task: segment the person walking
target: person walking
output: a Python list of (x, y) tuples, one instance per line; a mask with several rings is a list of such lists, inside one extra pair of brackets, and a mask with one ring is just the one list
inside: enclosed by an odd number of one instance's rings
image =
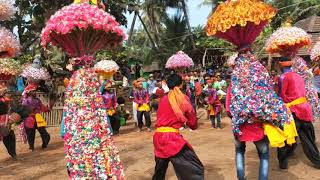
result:
[(46, 129), (46, 125), (47, 125), (44, 119), (41, 115), (42, 114), (39, 113), (48, 111), (48, 108), (43, 105), (40, 99), (36, 97), (34, 90), (29, 90), (26, 88), (28, 90), (23, 93), (24, 95), (22, 98), (22, 105), (31, 107), (31, 114), (25, 121), (25, 126), (27, 135), (27, 139), (29, 144), (29, 149), (34, 152), (34, 146), (36, 129), (40, 133), (42, 141), (42, 147), (43, 149), (47, 148), (48, 145), (50, 141), (50, 136)]

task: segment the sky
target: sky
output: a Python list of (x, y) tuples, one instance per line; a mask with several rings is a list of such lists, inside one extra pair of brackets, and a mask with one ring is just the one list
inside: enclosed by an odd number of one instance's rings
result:
[[(194, 27), (200, 25), (205, 25), (207, 21), (207, 18), (211, 11), (211, 7), (209, 6), (203, 6), (199, 7), (200, 2), (201, 4), (200, 0), (189, 0), (187, 4), (188, 4), (188, 8), (190, 21), (192, 27)], [(133, 14), (129, 15), (128, 13), (127, 15), (128, 23), (128, 27), (123, 29), (127, 32), (128, 32), (131, 26), (133, 17)], [(141, 27), (141, 24), (137, 18), (137, 20), (135, 25), (135, 29)], [(173, 14), (176, 12), (172, 9), (169, 10), (169, 14)]]

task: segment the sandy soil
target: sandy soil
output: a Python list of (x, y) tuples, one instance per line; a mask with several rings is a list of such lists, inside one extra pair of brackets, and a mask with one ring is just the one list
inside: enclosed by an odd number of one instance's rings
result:
[[(17, 146), (18, 160), (14, 161), (10, 159), (4, 147), (1, 142), (0, 149), (0, 179), (16, 180), (21, 179), (29, 179), (58, 180), (67, 179), (64, 157), (63, 141), (59, 138), (59, 128), (47, 128), (53, 138), (47, 150), (41, 150), (41, 140), (37, 132), (36, 149), (34, 152), (30, 152), (27, 145), (18, 141)], [(234, 148), (229, 119), (224, 117), (223, 121), (224, 129), (221, 130), (211, 129), (209, 121), (205, 119), (206, 115), (202, 109), (198, 115), (202, 117), (199, 122), (200, 126), (198, 130), (191, 132), (185, 129), (182, 133), (187, 140), (192, 144), (195, 150), (205, 167), (205, 175), (207, 180), (231, 180), (236, 178), (234, 163)], [(152, 133), (147, 132), (137, 133), (134, 128), (132, 121), (127, 126), (122, 128), (119, 136), (114, 137), (121, 152), (121, 158), (125, 167), (126, 179), (131, 180), (150, 180), (152, 176), (154, 168), (154, 162), (152, 138)], [(315, 169), (306, 158), (302, 151), (300, 145), (290, 161), (290, 167), (288, 171), (279, 171), (276, 156), (276, 149), (271, 149), (270, 168), (270, 179), (285, 180), (294, 180), (303, 179), (307, 180), (316, 179), (320, 179), (320, 170)], [(257, 179), (258, 175), (259, 164), (255, 148), (252, 143), (248, 143), (246, 157), (246, 169), (247, 179), (252, 180)], [(176, 179), (172, 166), (170, 166), (167, 173), (167, 179), (172, 180)], [(320, 133), (320, 124), (315, 123), (317, 137)]]

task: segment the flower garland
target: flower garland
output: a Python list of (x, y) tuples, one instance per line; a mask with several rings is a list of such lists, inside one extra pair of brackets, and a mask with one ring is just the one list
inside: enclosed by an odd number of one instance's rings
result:
[(7, 29), (3, 27), (0, 27), (0, 52), (2, 53), (0, 56), (3, 57), (14, 57), (20, 54), (20, 44), (15, 35)]
[(306, 63), (303, 58), (297, 56), (292, 60), (293, 62), (292, 69), (304, 79), (306, 92), (306, 97), (309, 103), (311, 104), (313, 112), (313, 115), (315, 119), (320, 120), (320, 111), (319, 100), (316, 88), (314, 87), (313, 80), (313, 74), (311, 69), (309, 69)]
[(65, 120), (66, 133), (64, 138), (65, 146), (64, 144), (67, 163), (67, 167), (70, 173), (70, 179), (114, 179), (123, 180), (124, 178), (123, 166), (119, 157), (118, 151), (110, 135), (110, 131), (106, 111), (103, 107), (103, 101), (102, 97), (99, 93), (100, 84), (97, 75), (93, 69), (88, 68), (86, 69), (80, 69), (75, 72), (71, 78), (66, 93), (66, 99), (64, 107), (64, 112), (66, 113)]
[(320, 61), (320, 41), (318, 41), (310, 51), (310, 57), (312, 61), (316, 61), (316, 62)]
[(251, 22), (258, 26), (262, 22), (269, 22), (276, 14), (276, 10), (272, 6), (268, 5), (261, 1), (255, 0), (242, 0), (232, 1), (228, 0), (228, 1), (221, 3), (209, 19), (206, 27), (206, 31), (208, 36), (212, 36), (219, 32), (225, 32), (231, 28), (238, 25), (242, 27), (246, 26), (248, 22)]
[(236, 66), (233, 72), (231, 81), (232, 79), (231, 103), (230, 110), (233, 117), (232, 122), (233, 132), (237, 134), (241, 134), (240, 127), (243, 123), (247, 122), (251, 123), (254, 119), (258, 119), (262, 122), (268, 122), (277, 126), (283, 125), (290, 122), (286, 107), (284, 103), (277, 95), (274, 91), (274, 84), (269, 76), (268, 72), (261, 63), (257, 61), (254, 55), (250, 53), (244, 54), (240, 54), (237, 59)]
[(0, 0), (0, 19), (1, 21), (10, 20), (14, 15), (17, 9), (14, 6), (14, 2), (11, 0)]
[(170, 57), (166, 63), (165, 67), (169, 69), (183, 68), (187, 68), (195, 65), (192, 59), (186, 54), (182, 51), (180, 51)]
[(266, 51), (270, 53), (279, 53), (282, 55), (287, 55), (289, 52), (289, 56), (295, 53), (301, 48), (305, 46), (311, 45), (311, 39), (310, 35), (307, 34), (307, 32), (300, 28), (296, 27), (281, 27), (273, 33), (270, 37), (266, 42)]

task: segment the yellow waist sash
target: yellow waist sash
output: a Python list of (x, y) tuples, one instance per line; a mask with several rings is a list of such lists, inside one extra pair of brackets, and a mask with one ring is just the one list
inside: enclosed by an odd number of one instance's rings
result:
[(170, 127), (160, 127), (156, 129), (156, 132), (163, 133), (179, 133), (179, 129), (177, 129)]
[[(283, 147), (285, 146), (285, 142), (286, 140), (287, 144), (291, 145), (296, 142), (295, 137), (299, 136), (298, 135), (295, 123), (293, 119), (292, 118), (290, 124), (284, 124), (284, 126), (283, 130), (270, 124), (264, 124), (264, 130), (270, 142), (270, 146), (273, 147)], [(289, 103), (286, 103), (286, 107), (287, 107), (289, 114), (290, 112), (290, 107), (304, 103), (308, 102), (306, 101), (308, 100), (304, 97), (301, 97)]]
[(308, 100), (304, 97), (299, 97), (301, 98), (296, 99), (289, 103), (286, 103), (286, 106), (288, 109), (292, 106), (298, 105), (304, 103), (308, 102), (306, 101)]

